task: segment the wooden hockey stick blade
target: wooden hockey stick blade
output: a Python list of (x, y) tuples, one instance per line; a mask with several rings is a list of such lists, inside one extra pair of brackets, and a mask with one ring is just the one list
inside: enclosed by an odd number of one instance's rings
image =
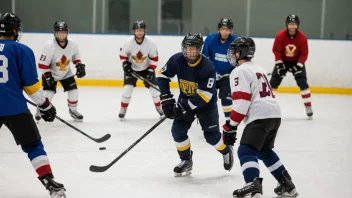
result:
[(126, 154), (136, 145), (150, 133), (158, 126), (167, 119), (164, 117), (160, 120), (144, 134), (128, 148), (116, 158), (109, 164), (105, 166), (101, 166), (91, 165), (89, 169), (92, 172), (104, 172), (110, 168), (112, 166), (120, 159)]

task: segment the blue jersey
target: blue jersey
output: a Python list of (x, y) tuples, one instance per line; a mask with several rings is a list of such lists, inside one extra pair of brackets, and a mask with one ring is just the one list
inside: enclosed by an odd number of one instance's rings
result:
[(229, 48), (231, 42), (237, 38), (237, 36), (232, 35), (225, 43), (221, 43), (220, 37), (220, 33), (215, 33), (207, 36), (205, 40), (202, 52), (204, 56), (208, 57), (215, 65), (216, 69), (216, 73), (220, 75), (223, 75), (231, 73), (233, 66), (228, 62), (227, 57), (227, 51)]
[(23, 94), (23, 89), (29, 95), (33, 94), (39, 90), (41, 86), (38, 80), (35, 58), (32, 50), (28, 47), (24, 45), (11, 40), (0, 40), (0, 116), (6, 116), (19, 114), (24, 112), (28, 109), (27, 104), (25, 98)]
[(162, 93), (170, 93), (170, 88), (169, 86), (170, 78), (172, 78), (176, 75), (178, 79), (178, 83), (180, 92), (180, 97), (187, 100), (187, 105), (193, 110), (196, 111), (206, 109), (212, 109), (217, 107), (217, 92), (215, 82), (216, 74), (214, 65), (207, 57), (201, 56), (198, 61), (190, 66), (187, 62), (182, 52), (180, 52), (172, 56), (158, 74), (158, 85)]

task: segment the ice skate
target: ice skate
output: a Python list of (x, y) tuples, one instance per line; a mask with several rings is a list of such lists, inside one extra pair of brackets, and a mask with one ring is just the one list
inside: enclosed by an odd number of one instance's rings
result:
[(232, 169), (234, 161), (233, 153), (233, 149), (232, 146), (228, 146), (229, 148), (229, 152), (227, 154), (223, 155), (224, 164), (222, 165), (224, 165), (224, 169), (230, 171)]
[(74, 118), (75, 121), (79, 121), (79, 122), (83, 121), (83, 115), (81, 115), (78, 111), (69, 109), (69, 113), (72, 118)]
[(38, 124), (41, 119), (41, 116), (39, 108), (37, 108), (36, 111), (35, 118), (37, 122)]
[(163, 119), (164, 115), (163, 111), (161, 107), (162, 106), (156, 106), (156, 110), (159, 114), (161, 119), (162, 117)]
[(38, 177), (38, 178), (46, 188), (49, 192), (50, 196), (53, 198), (66, 198), (65, 192), (66, 190), (64, 187), (64, 185), (59, 183), (55, 181), (54, 182), (54, 178), (52, 174), (47, 174), (42, 177)]
[(243, 198), (247, 197), (256, 198), (261, 198), (263, 193), (262, 188), (262, 178), (257, 177), (257, 178), (254, 179), (253, 182), (246, 184), (243, 188), (235, 190), (233, 193), (233, 197), (236, 198)]
[(182, 160), (174, 169), (174, 171), (175, 177), (179, 177), (187, 175), (190, 175), (193, 167), (193, 160), (192, 162), (193, 151), (191, 151), (191, 155), (189, 160)]
[(310, 118), (308, 119), (312, 119), (313, 113), (312, 108), (313, 107), (309, 106), (304, 107), (306, 108), (306, 112), (308, 117)]
[(121, 107), (119, 114), (119, 117), (121, 121), (124, 120), (125, 115), (127, 111), (127, 107)]
[(277, 187), (274, 190), (275, 193), (281, 197), (297, 197), (298, 195), (298, 194), (289, 174), (288, 174), (287, 170), (283, 171), (283, 172)]

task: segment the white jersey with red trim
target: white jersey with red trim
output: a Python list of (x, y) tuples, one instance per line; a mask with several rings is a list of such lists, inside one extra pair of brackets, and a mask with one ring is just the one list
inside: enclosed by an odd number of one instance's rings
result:
[(232, 95), (233, 105), (232, 111), (230, 117), (230, 123), (232, 126), (236, 126), (244, 119), (245, 125), (255, 120), (261, 119), (274, 118), (281, 118), (281, 112), (279, 104), (278, 104), (272, 91), (265, 71), (262, 67), (250, 61), (249, 61), (242, 64), (232, 71), (230, 75), (230, 82)]
[(148, 69), (148, 68), (155, 69), (157, 68), (158, 60), (158, 52), (156, 44), (147, 36), (145, 36), (143, 42), (140, 44), (137, 43), (134, 36), (131, 36), (126, 42), (120, 50), (120, 57), (121, 61), (128, 61), (132, 63), (132, 69), (135, 71), (142, 71)]
[(80, 61), (81, 56), (79, 51), (78, 46), (73, 40), (69, 39), (65, 47), (61, 47), (58, 43), (55, 38), (48, 41), (45, 45), (40, 58), (38, 66), (44, 75), (50, 72), (56, 81), (66, 79), (74, 75), (71, 70), (71, 66), (72, 62), (75, 64), (82, 62)]

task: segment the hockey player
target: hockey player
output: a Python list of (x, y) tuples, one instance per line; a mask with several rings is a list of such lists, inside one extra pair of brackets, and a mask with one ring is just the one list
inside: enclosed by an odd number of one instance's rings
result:
[(270, 83), (274, 92), (276, 91), (287, 72), (290, 71), (293, 75), (301, 91), (301, 96), (304, 102), (305, 107), (307, 115), (310, 119), (313, 115), (311, 104), (311, 96), (309, 86), (307, 82), (307, 77), (306, 72), (305, 63), (308, 57), (308, 43), (306, 35), (298, 29), (300, 23), (299, 16), (290, 14), (286, 19), (286, 28), (277, 33), (272, 50), (275, 56), (275, 66), (273, 70), (271, 79)]
[[(191, 145), (187, 133), (193, 122), (196, 115), (201, 125), (206, 141), (217, 149), (223, 156), (224, 164), (224, 168), (230, 171), (233, 165), (233, 156), (232, 147), (224, 145), (219, 128), (219, 118), (217, 104), (217, 93), (215, 83), (215, 66), (209, 59), (201, 55), (201, 51), (203, 44), (203, 37), (199, 34), (188, 33), (184, 38), (182, 42), (182, 52), (174, 54), (160, 71), (158, 78), (158, 85), (161, 91), (160, 97), (163, 110), (167, 118), (174, 119), (171, 130), (181, 162), (174, 168), (175, 176), (180, 176), (189, 173), (192, 169), (193, 164), (192, 159), (193, 152), (191, 150)], [(169, 83), (171, 78), (177, 75), (180, 92), (177, 104), (170, 91)]]
[(22, 34), (22, 24), (20, 19), (13, 13), (0, 14), (0, 104), (0, 129), (2, 125), (6, 125), (13, 135), (17, 145), (21, 145), (22, 149), (27, 155), (33, 167), (37, 173), (39, 179), (49, 192), (51, 196), (56, 198), (65, 197), (65, 189), (63, 185), (55, 181), (53, 175), (48, 157), (44, 149), (40, 134), (34, 120), (32, 115), (27, 106), (23, 91), (38, 105), (42, 118), (46, 121), (51, 122), (55, 119), (56, 109), (45, 96), (44, 92), (41, 88), (38, 78), (34, 54), (30, 48), (17, 42)]
[(249, 194), (253, 197), (260, 197), (262, 193), (262, 178), (259, 177), (259, 168), (258, 159), (262, 160), (271, 173), (278, 182), (278, 186), (274, 190), (276, 194), (281, 195), (288, 194), (293, 197), (298, 195), (290, 176), (276, 153), (272, 150), (274, 146), (276, 135), (281, 122), (281, 111), (269, 84), (265, 70), (257, 64), (251, 61), (255, 52), (255, 42), (250, 38), (238, 38), (230, 44), (228, 52), (228, 57), (231, 64), (238, 65), (236, 69), (231, 72), (230, 77), (230, 81), (233, 104), (233, 109), (231, 113), (230, 118), (223, 127), (223, 136), (225, 145), (233, 145), (236, 141), (237, 127), (243, 119), (246, 124), (242, 136), (238, 150), (238, 154), (246, 186), (233, 192), (233, 197), (244, 197)]
[[(137, 79), (130, 72), (135, 72), (148, 80), (156, 85), (155, 72), (156, 67), (157, 69), (158, 59), (158, 53), (156, 44), (145, 34), (147, 29), (145, 21), (135, 21), (133, 25), (134, 36), (130, 37), (121, 49), (120, 52), (120, 57), (121, 61), (123, 61), (122, 65), (124, 72), (124, 88), (121, 100), (121, 108), (119, 114), (119, 118), (124, 119), (132, 94), (133, 90), (136, 85)], [(156, 109), (160, 116), (164, 116), (162, 109), (160, 105), (159, 92), (154, 89), (150, 88), (148, 83), (144, 82), (145, 87), (149, 89)]]
[(205, 40), (204, 45), (202, 52), (204, 56), (208, 57), (215, 65), (216, 69), (216, 87), (219, 91), (219, 97), (221, 100), (223, 110), (226, 120), (228, 120), (231, 112), (232, 106), (231, 93), (229, 79), (229, 75), (234, 68), (228, 61), (226, 57), (229, 46), (232, 41), (238, 37), (233, 35), (233, 27), (234, 25), (231, 19), (227, 18), (222, 18), (218, 24), (218, 33), (211, 34), (207, 36)]
[[(85, 69), (85, 65), (81, 63), (81, 57), (77, 43), (72, 40), (67, 38), (69, 30), (66, 22), (60, 21), (56, 21), (54, 25), (54, 38), (48, 41), (45, 45), (40, 58), (38, 66), (42, 73), (42, 81), (43, 89), (51, 102), (56, 92), (57, 82), (59, 80), (63, 87), (65, 92), (67, 91), (68, 95), (68, 101), (69, 113), (72, 118), (76, 121), (83, 121), (83, 116), (77, 111), (78, 99), (78, 91), (76, 81), (73, 75), (75, 75), (79, 78), (83, 78), (86, 74)], [(74, 74), (71, 69), (71, 61), (76, 67), (76, 73)], [(36, 120), (40, 120), (39, 110), (37, 111)]]

